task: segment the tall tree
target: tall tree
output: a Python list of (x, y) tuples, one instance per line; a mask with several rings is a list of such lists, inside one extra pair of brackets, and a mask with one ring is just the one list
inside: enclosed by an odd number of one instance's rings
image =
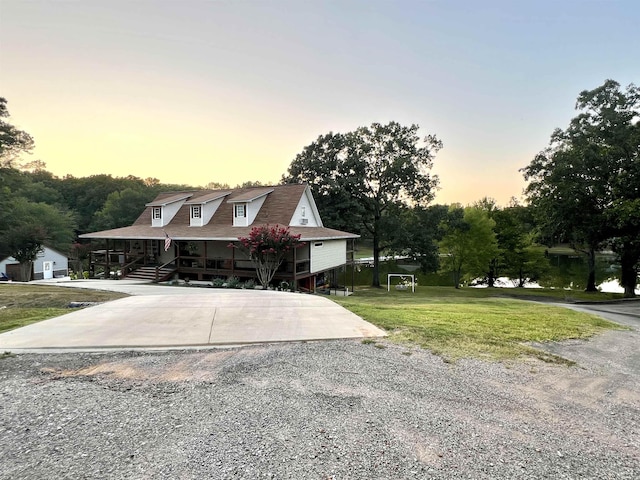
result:
[(0, 257), (11, 256), (20, 261), (23, 277), (27, 282), (30, 278), (31, 266), (37, 255), (46, 244), (63, 252), (68, 252), (72, 241), (75, 224), (72, 215), (53, 206), (42, 203), (31, 202), (21, 197), (17, 197), (11, 201), (11, 213), (3, 219), (7, 222), (5, 227), (0, 233)]
[(0, 96), (0, 167), (14, 167), (15, 161), (21, 153), (30, 153), (34, 146), (34, 142), (32, 137), (27, 133), (8, 123), (5, 119), (10, 116), (7, 107), (7, 100)]
[(418, 135), (418, 125), (403, 126), (395, 121), (384, 125), (377, 123), (343, 134), (330, 133), (320, 137), (295, 157), (282, 181), (287, 183), (300, 182), (309, 183), (318, 197), (318, 205), (329, 227), (352, 230), (359, 225), (364, 233), (370, 236), (373, 244), (374, 267), (372, 284), (379, 288), (379, 260), (381, 252), (390, 246), (390, 236), (388, 210), (397, 204), (414, 205), (425, 205), (432, 200), (439, 178), (430, 174), (435, 153), (443, 146), (435, 136), (430, 135), (421, 140)]
[(152, 189), (160, 189), (159, 185), (147, 187), (142, 179), (133, 176), (123, 177), (114, 177), (104, 174), (85, 177), (74, 177), (69, 175), (64, 177), (60, 185), (60, 189), (66, 205), (76, 213), (79, 233), (85, 233), (90, 231), (90, 226), (94, 219), (95, 213), (102, 209), (111, 193), (129, 188), (137, 190)]
[(496, 236), (494, 230), (495, 222), (490, 218), (485, 210), (477, 207), (467, 207), (463, 209), (458, 205), (451, 205), (448, 218), (443, 225), (444, 235), (439, 244), (442, 257), (441, 266), (442, 271), (452, 273), (454, 288), (459, 288), (462, 282), (484, 276), (489, 261), (497, 256), (498, 250)]
[(439, 265), (439, 257), (438, 242), (442, 239), (444, 232), (442, 228), (449, 213), (449, 207), (445, 205), (431, 205), (427, 207), (419, 205), (409, 207), (402, 205), (397, 205), (390, 209), (387, 216), (390, 220), (388, 231), (391, 245), (389, 249), (390, 254), (405, 256), (418, 263), (423, 273), (437, 272)]
[(636, 208), (640, 200), (640, 91), (633, 83), (623, 91), (617, 82), (608, 79), (603, 85), (593, 90), (580, 92), (575, 108), (581, 112), (570, 123), (566, 130), (557, 129), (552, 135), (549, 147), (535, 157), (528, 167), (523, 170), (525, 178), (530, 182), (527, 188), (527, 197), (538, 213), (538, 220), (547, 234), (564, 236), (569, 239), (573, 247), (587, 255), (589, 271), (586, 291), (596, 291), (595, 266), (595, 252), (612, 239), (623, 262), (625, 296), (634, 296), (640, 252), (635, 240), (640, 237), (640, 223), (635, 216), (627, 214)]
[(145, 207), (146, 203), (150, 202), (155, 196), (155, 192), (150, 188), (126, 188), (121, 191), (117, 191), (110, 193), (101, 209), (96, 212), (89, 227), (92, 230), (102, 230), (116, 228), (126, 226), (133, 224)]

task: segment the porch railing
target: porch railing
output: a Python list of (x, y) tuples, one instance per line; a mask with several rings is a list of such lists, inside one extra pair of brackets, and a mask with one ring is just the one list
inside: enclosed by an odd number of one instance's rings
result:
[(178, 257), (176, 257), (171, 260), (167, 262), (162, 265), (158, 266), (155, 267), (155, 282), (158, 282), (160, 277), (160, 271), (165, 268), (172, 264), (177, 265), (177, 263)]
[(130, 272), (135, 270), (134, 265), (135, 265), (143, 261), (144, 261), (144, 256), (142, 256), (137, 258), (129, 263), (121, 267), (121, 277), (126, 277)]

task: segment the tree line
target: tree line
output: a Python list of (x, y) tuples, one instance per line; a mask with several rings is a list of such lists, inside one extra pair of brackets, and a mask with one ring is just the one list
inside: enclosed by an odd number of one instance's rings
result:
[[(436, 154), (444, 145), (435, 135), (419, 136), (417, 125), (403, 126), (396, 122), (377, 123), (345, 133), (330, 132), (320, 136), (297, 155), (280, 181), (284, 183), (307, 182), (312, 188), (324, 223), (327, 227), (358, 233), (373, 246), (373, 286), (380, 286), (379, 263), (381, 255), (403, 255), (417, 261), (424, 272), (448, 271), (456, 288), (471, 279), (481, 278), (491, 287), (499, 275), (516, 279), (518, 286), (542, 276), (548, 266), (542, 246), (565, 243), (586, 256), (590, 268), (587, 290), (596, 290), (595, 253), (603, 249), (613, 249), (621, 261), (621, 283), (627, 296), (634, 296), (640, 264), (640, 92), (634, 84), (624, 88), (609, 79), (601, 87), (580, 93), (576, 105), (578, 113), (566, 129), (554, 131), (549, 144), (521, 171), (528, 182), (525, 205), (514, 200), (503, 208), (487, 197), (471, 205), (432, 205), (439, 179), (431, 171)], [(144, 208), (160, 191), (189, 190), (192, 186), (163, 184), (156, 179), (102, 175), (79, 178), (68, 176), (58, 178), (47, 171), (41, 162), (22, 163), (20, 154), (33, 149), (33, 138), (9, 124), (5, 98), (0, 100), (0, 257), (27, 258), (44, 243), (66, 252), (80, 233), (130, 225)], [(226, 184), (212, 182), (203, 188), (229, 188)], [(260, 182), (249, 182), (239, 186), (256, 186)]]

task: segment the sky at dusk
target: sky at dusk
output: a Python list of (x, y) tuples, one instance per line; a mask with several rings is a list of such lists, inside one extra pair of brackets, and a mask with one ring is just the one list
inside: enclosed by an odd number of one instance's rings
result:
[(294, 157), (323, 133), (350, 131), (373, 122), (419, 124), (421, 137), (434, 133), (445, 145), (435, 158), (433, 172), (441, 178), (436, 203), (471, 203), (487, 195), (505, 206), (512, 196), (520, 197), (525, 184), (519, 170), (547, 145), (553, 129), (568, 126), (579, 91), (598, 87), (609, 77), (624, 86), (640, 81), (640, 3), (636, 0), (443, 1), (197, 0), (86, 0), (80, 1), (0, 0), (0, 96), (7, 98), (11, 123), (33, 135), (37, 146), (30, 159), (42, 160), (55, 175), (85, 176), (102, 173), (158, 178), (162, 182), (201, 186), (213, 181), (233, 185), (249, 180), (277, 183)]

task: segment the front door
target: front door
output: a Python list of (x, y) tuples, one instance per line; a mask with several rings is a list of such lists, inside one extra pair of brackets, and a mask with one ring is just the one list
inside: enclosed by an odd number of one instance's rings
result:
[(52, 279), (53, 277), (53, 262), (51, 261), (44, 261), (43, 264), (43, 278), (46, 279)]

